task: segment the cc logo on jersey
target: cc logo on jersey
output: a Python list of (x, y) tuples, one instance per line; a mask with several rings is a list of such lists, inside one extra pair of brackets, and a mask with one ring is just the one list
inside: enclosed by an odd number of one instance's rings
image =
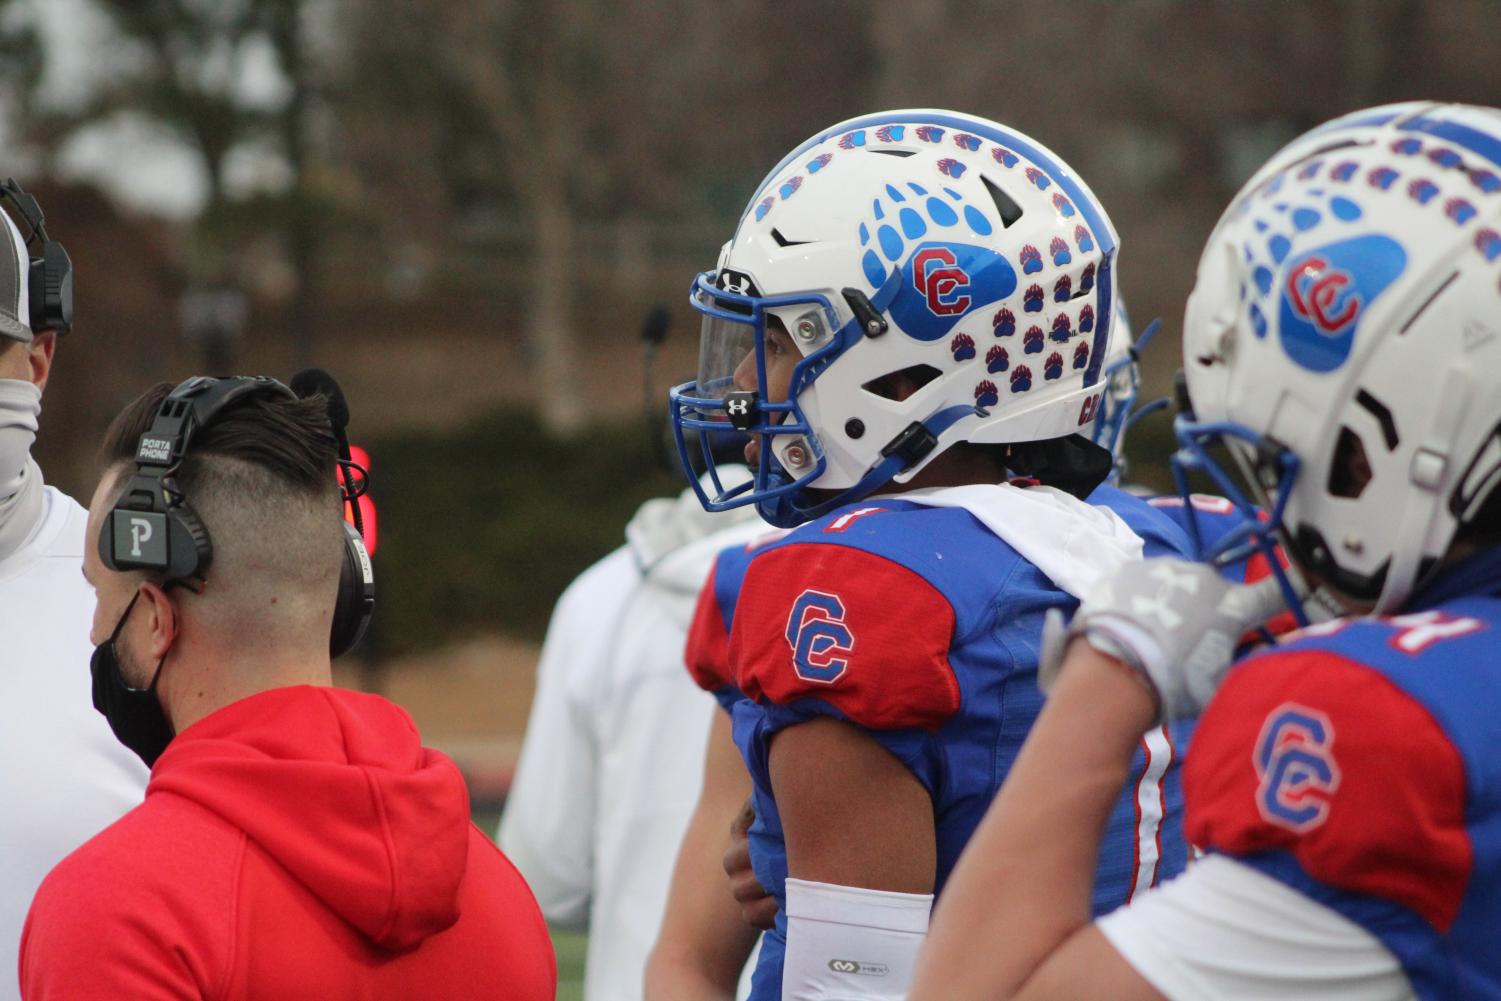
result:
[(848, 657), (853, 651), (855, 637), (844, 621), (845, 608), (841, 599), (836, 595), (808, 588), (800, 595), (793, 605), (786, 628), (786, 638), (792, 651), (794, 670), (800, 679), (819, 684), (831, 684), (844, 674), (848, 667)]
[(1318, 827), (1327, 820), (1332, 795), (1338, 790), (1341, 778), (1340, 770), (1333, 756), (1334, 728), (1326, 714), (1294, 703), (1283, 703), (1269, 714), (1257, 742), (1254, 761), (1259, 781), (1256, 797), (1259, 813), (1268, 822), (1301, 834)]

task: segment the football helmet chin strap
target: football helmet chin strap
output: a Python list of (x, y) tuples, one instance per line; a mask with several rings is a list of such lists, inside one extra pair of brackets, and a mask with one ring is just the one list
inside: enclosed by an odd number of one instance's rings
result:
[(905, 998), (913, 978), (917, 957), (927, 932), (934, 895), (891, 892), (787, 878), (786, 883), (787, 945), (783, 971), (782, 1001), (900, 1001)]

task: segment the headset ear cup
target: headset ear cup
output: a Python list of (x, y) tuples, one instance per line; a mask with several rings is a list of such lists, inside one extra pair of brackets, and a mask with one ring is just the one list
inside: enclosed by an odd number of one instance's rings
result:
[(330, 639), (330, 656), (336, 658), (353, 648), (365, 634), (374, 611), (375, 591), (373, 571), (367, 550), (358, 529), (344, 521), (345, 543)]

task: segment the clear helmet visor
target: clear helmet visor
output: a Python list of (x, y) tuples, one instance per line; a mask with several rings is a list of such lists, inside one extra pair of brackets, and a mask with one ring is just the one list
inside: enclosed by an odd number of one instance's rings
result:
[[(736, 389), (735, 376), (742, 366), (748, 366), (741, 376), (747, 386), (753, 388), (757, 385), (756, 350), (756, 327), (752, 317), (732, 318), (717, 310), (704, 313), (701, 326), (699, 359), (696, 386), (697, 394), (703, 399), (722, 400)], [(708, 305), (708, 293), (699, 292), (699, 301)]]

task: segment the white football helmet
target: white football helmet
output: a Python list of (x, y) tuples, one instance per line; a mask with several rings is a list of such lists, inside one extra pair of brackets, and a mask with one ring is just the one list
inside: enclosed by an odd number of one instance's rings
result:
[[(1106, 348), (1115, 320), (1117, 234), (1096, 198), (1066, 164), (1039, 143), (998, 123), (945, 110), (905, 110), (869, 115), (839, 124), (800, 145), (771, 172), (751, 200), (716, 268), (696, 276), (690, 301), (704, 316), (698, 381), (674, 388), (670, 406), (682, 449), (685, 430), (701, 431), (701, 441), (732, 427), (760, 436), (762, 457), (753, 484), (700, 493), (711, 511), (753, 502), (774, 524), (793, 525), (912, 476), (954, 443), (1023, 443), (1091, 432), (1101, 402)], [(767, 316), (785, 328), (802, 353), (784, 403), (767, 393), (764, 345)], [(876, 388), (883, 377), (903, 371), (922, 387), (901, 401)], [(731, 379), (739, 362), (754, 355), (758, 389), (737, 391)]]
[[(1397, 609), (1420, 588), (1501, 480), (1501, 156), (1501, 110), (1410, 102), (1358, 112), (1316, 128), (1277, 154), (1239, 193), (1209, 238), (1185, 315), (1184, 361), (1193, 414), (1179, 417), (1179, 486), (1190, 469), (1205, 469), (1249, 518), (1212, 556), (1253, 544), (1267, 551), (1277, 535), (1301, 565), (1378, 615)], [(1206, 450), (1214, 442), (1226, 443), (1251, 489), (1249, 499)], [(1258, 522), (1250, 498), (1266, 509)]]

